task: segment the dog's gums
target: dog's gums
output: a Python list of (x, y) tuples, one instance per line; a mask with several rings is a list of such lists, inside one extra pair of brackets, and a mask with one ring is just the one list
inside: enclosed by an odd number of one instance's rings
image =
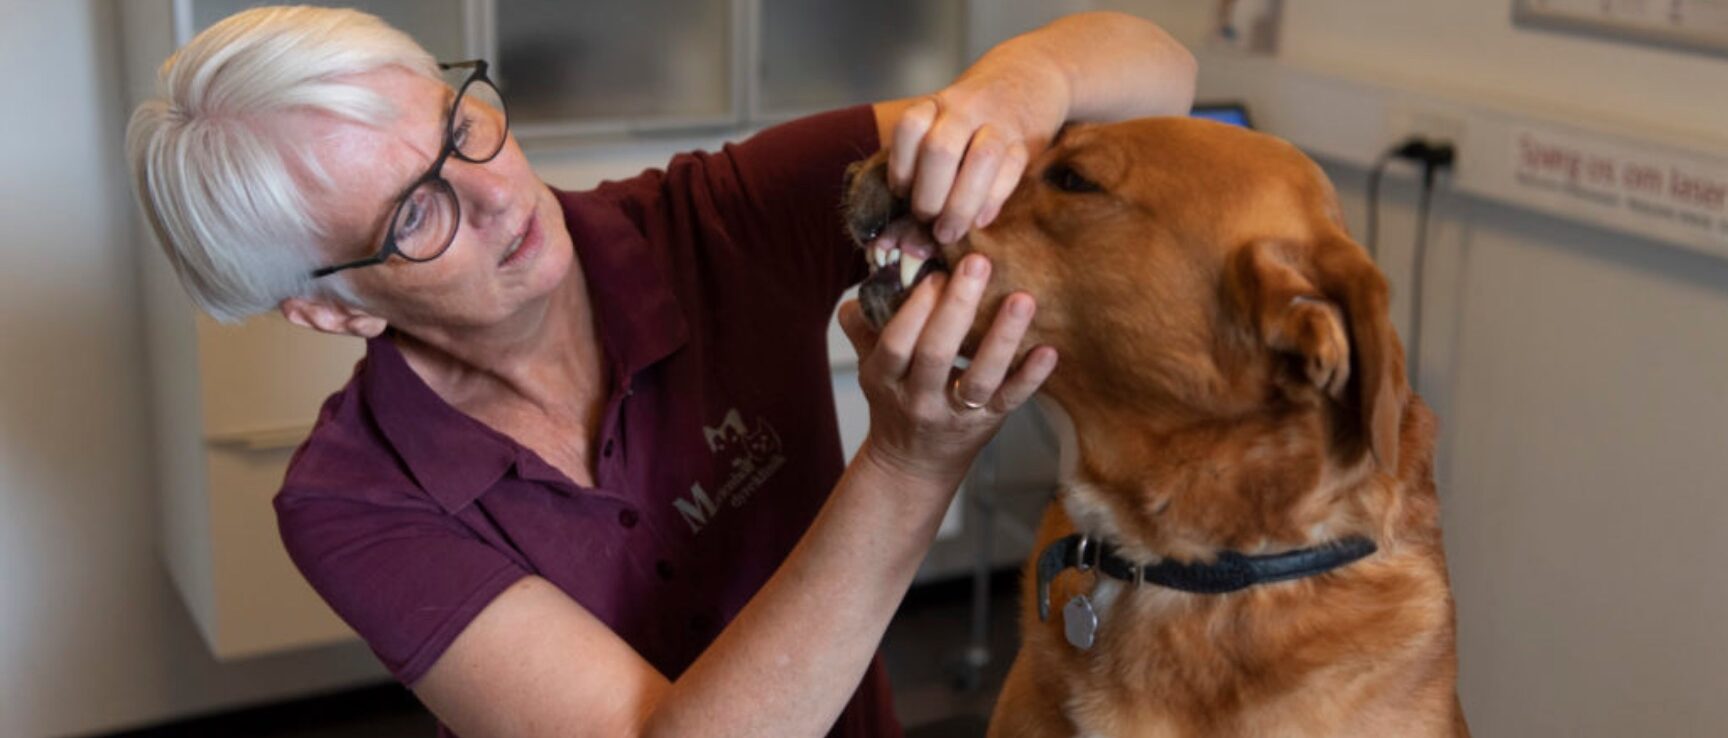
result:
[(879, 331), (898, 309), (918, 282), (937, 271), (947, 271), (947, 264), (937, 251), (934, 241), (927, 226), (920, 225), (910, 217), (903, 217), (886, 225), (875, 238), (863, 244), (871, 275), (860, 285), (859, 298), (865, 317)]

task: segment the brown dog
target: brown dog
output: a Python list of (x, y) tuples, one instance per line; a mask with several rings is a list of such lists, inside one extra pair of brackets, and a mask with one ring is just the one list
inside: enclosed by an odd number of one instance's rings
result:
[(1407, 388), (1401, 347), (1389, 321), (1387, 282), (1343, 228), (1334, 192), (1319, 168), (1290, 144), (1236, 127), (1174, 117), (1071, 128), (1034, 162), (994, 224), (935, 254), (908, 230), (885, 186), (881, 156), (856, 166), (848, 189), (847, 220), (878, 268), (862, 290), (867, 316), (883, 322), (916, 278), (973, 250), (988, 255), (995, 266), (982, 317), (1012, 291), (1029, 291), (1039, 304), (1027, 343), (1054, 345), (1062, 360), (1039, 397), (1064, 437), (1060, 491), (1044, 515), (1024, 585), (1021, 647), (991, 720), (991, 736), (1468, 736), (1455, 691), (1454, 621), (1431, 471), (1435, 426), (1430, 410)]

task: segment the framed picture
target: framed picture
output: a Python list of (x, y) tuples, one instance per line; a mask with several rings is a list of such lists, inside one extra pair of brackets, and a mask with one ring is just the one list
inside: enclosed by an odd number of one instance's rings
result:
[(1728, 0), (1514, 0), (1513, 17), (1515, 25), (1565, 31), (1601, 38), (1728, 57)]

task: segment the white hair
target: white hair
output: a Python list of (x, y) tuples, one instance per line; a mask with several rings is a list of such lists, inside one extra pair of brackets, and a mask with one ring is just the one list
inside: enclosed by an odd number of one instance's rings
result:
[(372, 15), (353, 10), (297, 6), (260, 7), (228, 17), (204, 31), (167, 60), (158, 73), (158, 97), (138, 106), (127, 130), (127, 149), (138, 199), (182, 283), (197, 306), (219, 321), (232, 323), (273, 308), (286, 297), (327, 296), (358, 304), (339, 274), (314, 281), (309, 273), (321, 264), (317, 246), (325, 231), (309, 210), (295, 168), (321, 182), (329, 181), (312, 156), (270, 129), (271, 119), (293, 109), (321, 112), (367, 125), (378, 125), (396, 116), (394, 106), (376, 92), (341, 78), (394, 65), (439, 80), (437, 62), (409, 36)]

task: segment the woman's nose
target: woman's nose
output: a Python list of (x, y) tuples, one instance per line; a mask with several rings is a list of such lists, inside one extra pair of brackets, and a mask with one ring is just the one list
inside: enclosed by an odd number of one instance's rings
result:
[(477, 163), (453, 158), (445, 165), (443, 175), (452, 185), (462, 202), (464, 218), (471, 220), (472, 227), (481, 228), (487, 226), (492, 218), (508, 213), (511, 193), (508, 180), (495, 158), (487, 162)]

